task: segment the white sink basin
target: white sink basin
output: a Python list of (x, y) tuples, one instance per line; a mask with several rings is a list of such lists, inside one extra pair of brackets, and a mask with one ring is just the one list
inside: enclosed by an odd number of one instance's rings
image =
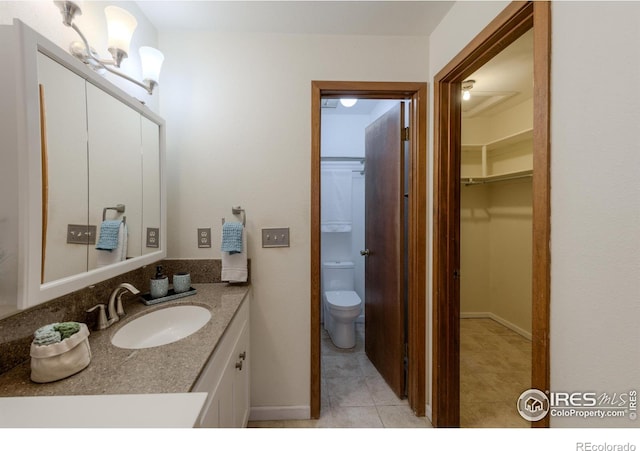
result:
[(204, 326), (212, 318), (209, 310), (200, 306), (188, 305), (181, 305), (157, 310), (140, 317), (126, 324), (117, 331), (111, 340), (112, 344), (120, 348), (131, 349), (139, 349), (160, 346), (178, 341), (194, 333)]

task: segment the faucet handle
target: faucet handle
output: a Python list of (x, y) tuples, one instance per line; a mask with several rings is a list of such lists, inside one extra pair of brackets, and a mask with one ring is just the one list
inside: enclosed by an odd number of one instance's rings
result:
[(106, 314), (105, 304), (99, 304), (85, 311), (89, 314), (97, 309), (100, 311), (98, 313), (97, 330), (101, 330), (107, 328), (109, 325)]
[(118, 294), (117, 298), (116, 307), (116, 312), (118, 316), (122, 316), (126, 314), (125, 313), (123, 306), (122, 299), (123, 294), (124, 296), (125, 291), (123, 291)]

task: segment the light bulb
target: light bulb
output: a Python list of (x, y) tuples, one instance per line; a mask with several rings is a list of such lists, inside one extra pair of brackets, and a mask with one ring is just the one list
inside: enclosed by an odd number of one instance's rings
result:
[(121, 8), (113, 6), (109, 6), (105, 8), (105, 14), (107, 19), (108, 37), (108, 45), (109, 51), (113, 54), (117, 51), (123, 52), (128, 57), (130, 43), (133, 33), (137, 25), (135, 17), (125, 10)]
[(463, 93), (462, 98), (465, 102), (466, 101), (470, 100), (471, 97), (470, 92), (469, 90), (464, 90)]
[(340, 98), (340, 103), (345, 107), (349, 108), (353, 106), (357, 103), (357, 99), (353, 98), (342, 98), (341, 100)]
[(151, 81), (157, 83), (159, 82), (159, 76), (161, 67), (164, 60), (164, 55), (158, 49), (144, 46), (139, 48), (142, 70), (142, 76), (144, 81)]

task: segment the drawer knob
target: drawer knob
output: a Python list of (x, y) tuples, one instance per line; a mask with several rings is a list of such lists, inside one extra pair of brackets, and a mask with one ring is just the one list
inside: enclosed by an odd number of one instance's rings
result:
[(241, 361), (237, 362), (236, 361), (235, 368), (241, 371), (242, 370), (243, 362)]
[(246, 358), (246, 351), (243, 351), (243, 352), (239, 354), (239, 358), (242, 360), (245, 360)]

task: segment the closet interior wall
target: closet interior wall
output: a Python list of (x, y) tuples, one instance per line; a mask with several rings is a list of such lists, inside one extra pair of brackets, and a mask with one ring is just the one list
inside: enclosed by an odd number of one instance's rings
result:
[[(532, 136), (530, 132), (533, 123), (532, 104), (530, 99), (504, 112), (489, 117), (463, 118), (462, 129), (463, 135), (461, 203), (461, 318), (484, 317), (493, 319), (530, 339), (531, 330), (532, 218)], [(510, 179), (501, 181), (494, 179), (501, 176)], [(484, 146), (486, 154), (483, 159), (481, 153)]]

